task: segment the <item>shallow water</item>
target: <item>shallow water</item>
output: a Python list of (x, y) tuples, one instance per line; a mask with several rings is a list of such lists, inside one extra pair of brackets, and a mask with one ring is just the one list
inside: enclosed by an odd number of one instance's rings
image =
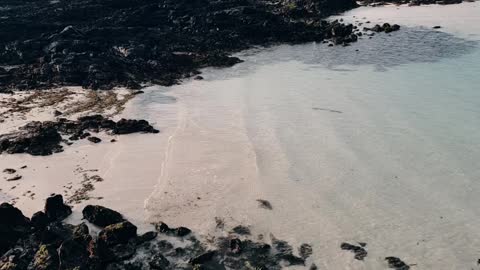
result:
[[(170, 135), (157, 188), (145, 203), (150, 219), (185, 225), (206, 233), (212, 233), (216, 216), (226, 220), (227, 225), (249, 224), (254, 232), (274, 235), (297, 245), (305, 242), (313, 244), (314, 255), (310, 260), (322, 269), (386, 269), (385, 256), (396, 256), (419, 269), (477, 269), (480, 246), (480, 195), (480, 170), (477, 165), (480, 155), (480, 46), (480, 6), (478, 2), (452, 6), (362, 8), (344, 15), (348, 19), (383, 21), (381, 17), (388, 17), (389, 22), (404, 24), (401, 31), (390, 35), (382, 34), (345, 48), (314, 44), (252, 50), (239, 55), (245, 62), (229, 69), (209, 69), (204, 72), (205, 81), (191, 81), (163, 92), (149, 91), (143, 98), (141, 115), (161, 122), (162, 115), (152, 108), (173, 102), (178, 122), (163, 129)], [(369, 255), (363, 262), (354, 260), (353, 254), (340, 250), (339, 245), (343, 242), (366, 242)], [(256, 199), (268, 199), (274, 207), (272, 211), (258, 208)], [(439, 30), (430, 29), (439, 23), (444, 27)]]

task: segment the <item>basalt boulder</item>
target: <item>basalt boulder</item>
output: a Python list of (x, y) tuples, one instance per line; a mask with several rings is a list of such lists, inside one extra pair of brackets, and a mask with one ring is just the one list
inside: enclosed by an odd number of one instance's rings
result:
[(25, 217), (21, 211), (13, 206), (7, 203), (2, 203), (0, 206), (0, 254), (4, 253), (16, 243), (18, 239), (25, 237), (29, 234), (30, 230), (30, 223), (29, 219)]
[(115, 211), (105, 207), (96, 205), (88, 205), (82, 210), (83, 218), (91, 223), (98, 226), (103, 227), (118, 223), (125, 221), (122, 215)]
[(47, 198), (44, 209), (45, 214), (50, 221), (61, 220), (62, 220), (69, 216), (72, 212), (71, 207), (65, 204), (64, 203), (62, 195), (55, 195), (48, 198)]

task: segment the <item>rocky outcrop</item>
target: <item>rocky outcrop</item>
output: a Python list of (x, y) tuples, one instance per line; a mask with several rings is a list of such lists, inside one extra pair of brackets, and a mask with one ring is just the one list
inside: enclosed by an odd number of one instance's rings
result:
[[(172, 269), (245, 269), (243, 268), (280, 270), (289, 265), (306, 266), (305, 260), (311, 255), (311, 247), (305, 243), (299, 248), (301, 257), (294, 255), (292, 247), (286, 242), (271, 236), (271, 245), (266, 243), (253, 241), (245, 234), (229, 233), (215, 239), (207, 239), (203, 242), (197, 239), (193, 232), (184, 227), (170, 228), (165, 224), (158, 224), (157, 229), (164, 236), (158, 237), (156, 232), (148, 232), (142, 235), (137, 235), (137, 227), (126, 220), (106, 226), (96, 235), (89, 231), (88, 226), (82, 223), (76, 226), (63, 223), (59, 220), (48, 219), (46, 214), (36, 213), (31, 223), (20, 211), (12, 206), (2, 205), (0, 209), (0, 222), (2, 226), (6, 221), (5, 217), (10, 217), (8, 225), (15, 229), (17, 226), (28, 229), (35, 222), (35, 229), (21, 234), (0, 252), (0, 270), (25, 270), (29, 269), (62, 270), (85, 270), (160, 269), (168, 270)], [(121, 215), (110, 209), (99, 206), (88, 206), (83, 209), (83, 213), (91, 220), (97, 223), (101, 220), (103, 225), (120, 219)], [(55, 196), (50, 198), (47, 212), (51, 215), (51, 204), (59, 206), (60, 200)], [(183, 237), (174, 241), (172, 237)]]
[(397, 24), (390, 25), (389, 23), (385, 23), (382, 25), (376, 24), (374, 27), (370, 28), (365, 27), (364, 30), (368, 31), (379, 32), (383, 32), (388, 33), (400, 30), (400, 26)]
[[(89, 132), (98, 132), (103, 131), (111, 133), (113, 135), (122, 135), (134, 133), (156, 133), (160, 132), (150, 125), (148, 121), (142, 120), (132, 120), (122, 119), (116, 122), (100, 115), (93, 115), (78, 118), (76, 121), (61, 118), (56, 121), (35, 122), (31, 122), (21, 128), (16, 132), (0, 135), (0, 154), (4, 152), (9, 154), (24, 153), (39, 156), (49, 155), (63, 151), (63, 142), (69, 145), (78, 140), (87, 138), (91, 136)], [(100, 139), (96, 140), (92, 139), (89, 140), (98, 143)], [(67, 141), (63, 136), (69, 137)]]
[(277, 43), (295, 43), (323, 40), (328, 23), (322, 21), (326, 16), (358, 6), (354, 0), (231, 0), (227, 1), (207, 0), (183, 1), (171, 0), (119, 0), (37, 1), (9, 0), (0, 2), (0, 92), (6, 92), (12, 89), (40, 89), (68, 85), (77, 85), (93, 89), (110, 89), (116, 86), (139, 88), (141, 83), (152, 83), (164, 85), (172, 85), (184, 77), (198, 75), (198, 69), (206, 66), (227, 67), (242, 62), (238, 58), (229, 56), (230, 53), (256, 45), (265, 45)]

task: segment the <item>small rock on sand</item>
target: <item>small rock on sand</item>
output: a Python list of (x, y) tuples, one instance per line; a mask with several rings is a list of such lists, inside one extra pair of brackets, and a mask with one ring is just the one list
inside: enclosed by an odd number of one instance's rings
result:
[(2, 171), (5, 173), (9, 174), (13, 174), (17, 171), (16, 170), (11, 168), (7, 168)]
[(102, 140), (100, 138), (96, 137), (88, 137), (87, 140), (89, 140), (91, 142), (96, 144), (101, 142)]
[(10, 182), (11, 181), (17, 181), (23, 178), (22, 177), (21, 175), (17, 175), (13, 177), (6, 180)]
[(273, 210), (273, 207), (270, 202), (266, 200), (258, 199), (257, 202), (259, 202), (259, 207), (270, 210)]

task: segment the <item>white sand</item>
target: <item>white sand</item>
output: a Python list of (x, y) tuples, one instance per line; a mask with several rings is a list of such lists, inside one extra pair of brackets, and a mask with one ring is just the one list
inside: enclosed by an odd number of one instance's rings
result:
[[(160, 167), (157, 162), (163, 155), (165, 146), (161, 144), (162, 138), (167, 136), (167, 132), (160, 134), (136, 134), (125, 136), (108, 136), (104, 133), (95, 135), (104, 140), (99, 144), (94, 144), (84, 140), (76, 142), (71, 146), (64, 146), (65, 152), (45, 157), (34, 157), (26, 154), (10, 155), (0, 155), (0, 174), (3, 180), (13, 176), (1, 172), (6, 168), (12, 168), (17, 170), (17, 174), (22, 176), (22, 180), (10, 182), (2, 181), (0, 188), (0, 201), (15, 201), (17, 206), (28, 216), (37, 211), (43, 210), (44, 200), (52, 193), (62, 194), (67, 199), (82, 186), (81, 182), (85, 179), (85, 175), (89, 177), (97, 175), (105, 180), (94, 184), (95, 190), (88, 193), (92, 198), (79, 204), (74, 204), (75, 214), (71, 220), (79, 220), (80, 212), (85, 204), (100, 204), (121, 211), (133, 222), (138, 223), (142, 228), (145, 215), (143, 210), (145, 198), (151, 193), (153, 187), (156, 183), (156, 175), (160, 175)], [(33, 110), (27, 114), (16, 117), (9, 117), (2, 125), (2, 132), (12, 131), (30, 121), (54, 120), (53, 111), (57, 107), (68, 108), (68, 102), (76, 103), (84, 99), (87, 92), (78, 88), (69, 88), (76, 93), (69, 101), (54, 108), (48, 107)], [(125, 111), (113, 118), (117, 119), (124, 117), (135, 117), (129, 110), (129, 104)], [(72, 119), (92, 111), (67, 116)], [(120, 96), (129, 92), (124, 90), (115, 90)], [(157, 128), (162, 128), (161, 124), (152, 122)], [(113, 138), (117, 139), (114, 144), (109, 141)], [(146, 159), (145, 153), (149, 154), (152, 158)], [(26, 169), (19, 169), (26, 164)], [(105, 114), (109, 114), (113, 111), (106, 111)], [(10, 98), (9, 94), (2, 97)], [(169, 121), (165, 118), (161, 121)]]

